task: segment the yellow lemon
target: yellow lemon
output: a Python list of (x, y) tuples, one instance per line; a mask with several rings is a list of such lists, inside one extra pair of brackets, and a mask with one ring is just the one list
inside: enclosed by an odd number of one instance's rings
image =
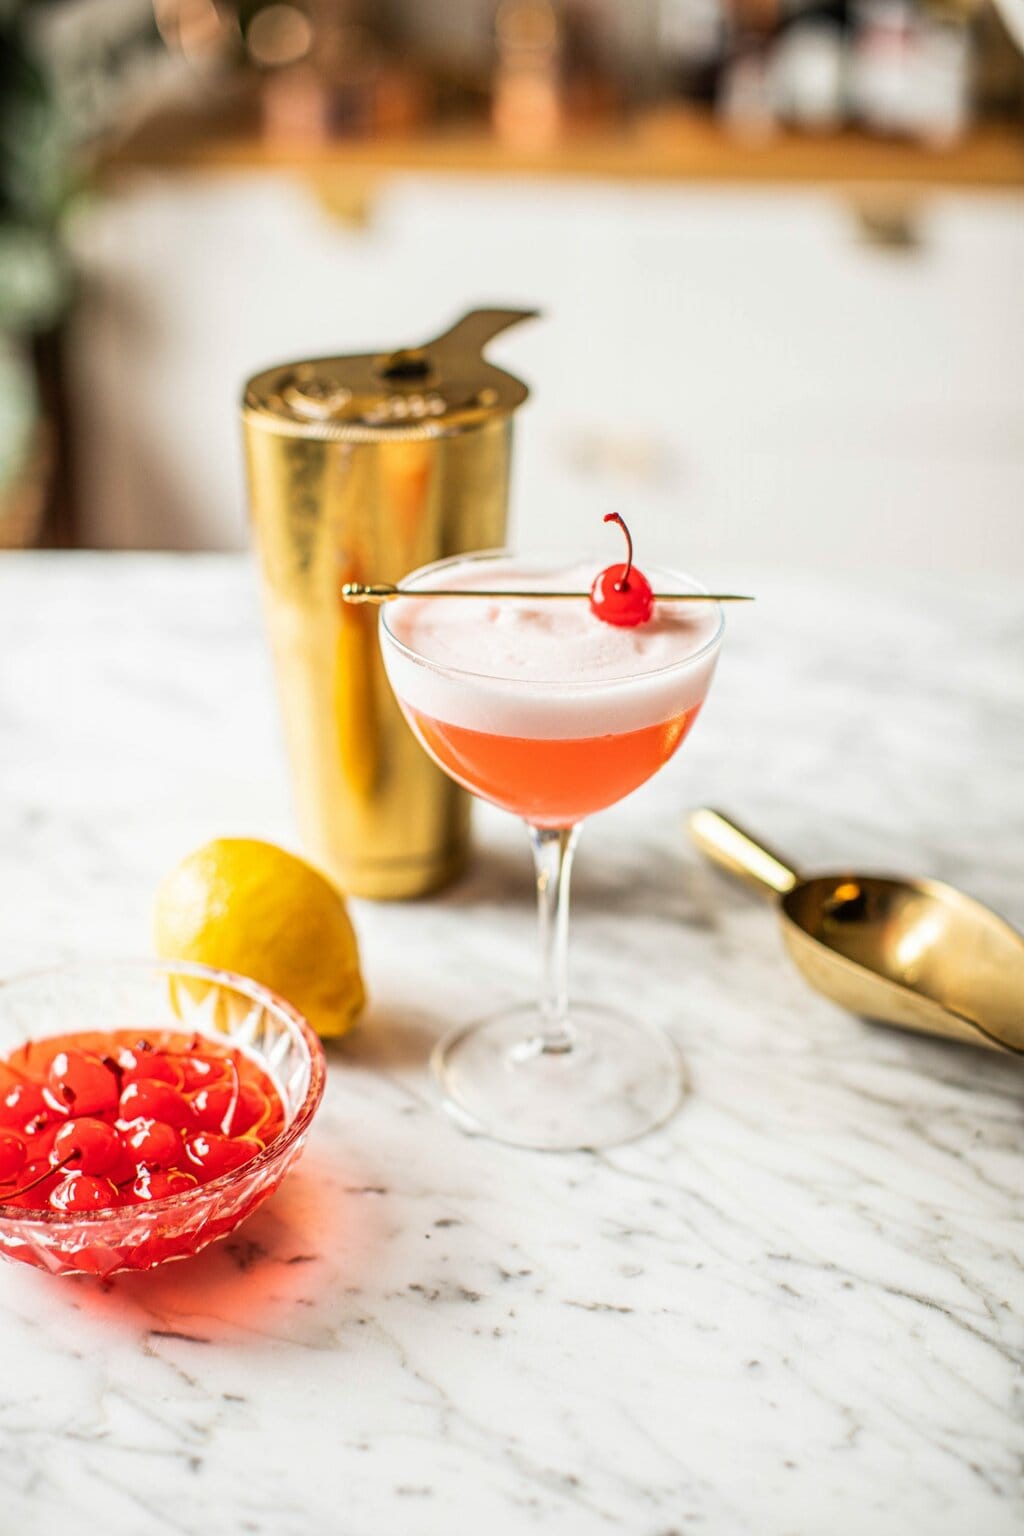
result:
[(169, 873), (157, 893), (154, 942), (161, 958), (194, 961), (246, 975), (287, 999), (323, 1037), (344, 1035), (353, 1025), (365, 1001), (356, 939), (342, 895), (326, 878), (302, 860), (274, 845), (251, 839), (217, 839), (192, 852)]

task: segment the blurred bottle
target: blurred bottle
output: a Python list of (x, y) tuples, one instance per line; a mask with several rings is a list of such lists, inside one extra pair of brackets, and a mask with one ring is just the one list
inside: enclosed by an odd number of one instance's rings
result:
[(717, 112), (734, 135), (750, 142), (764, 142), (772, 136), (776, 127), (776, 111), (769, 58), (763, 46), (758, 43), (739, 48), (723, 70), (718, 89), (716, 105)]
[(265, 134), (279, 141), (319, 142), (336, 137), (356, 137), (410, 131), (426, 116), (428, 95), (424, 76), (397, 58), (372, 11), (358, 0), (303, 0), (302, 4), (274, 2), (252, 13), (244, 31), (248, 60), (263, 73), (262, 112)]
[(563, 125), (563, 106), (560, 87), (562, 40), (557, 12), (550, 0), (502, 0), (495, 15), (496, 61), (493, 90), (492, 119), (497, 136), (511, 146), (530, 149), (548, 148), (560, 135)]
[(550, 0), (502, 0), (495, 14), (496, 57), (492, 99), (492, 123), (499, 138), (507, 144), (526, 149), (549, 148), (566, 130), (604, 120), (618, 108), (620, 96), (604, 58), (602, 17), (599, 8), (585, 0), (563, 0), (558, 6)]
[(822, 15), (813, 15), (787, 26), (772, 51), (770, 69), (770, 90), (776, 113), (780, 121), (805, 131), (823, 133), (835, 131), (842, 124), (845, 114), (845, 74), (846, 52), (844, 30), (838, 22)]
[(887, 135), (908, 135), (940, 146), (960, 138), (969, 122), (971, 53), (966, 21), (952, 12), (942, 16), (914, 6), (907, 0), (856, 0), (853, 13), (854, 35), (850, 73), (850, 101), (855, 116), (868, 130)]
[(657, 33), (665, 83), (672, 93), (687, 100), (709, 104), (715, 101), (733, 30), (727, 0), (658, 0), (657, 17)]

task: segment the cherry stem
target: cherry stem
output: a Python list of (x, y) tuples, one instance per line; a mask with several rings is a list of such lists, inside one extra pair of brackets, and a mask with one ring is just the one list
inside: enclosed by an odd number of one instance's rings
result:
[(621, 592), (629, 590), (629, 577), (633, 561), (633, 545), (631, 535), (627, 525), (619, 513), (614, 512), (604, 516), (604, 522), (615, 522), (622, 528), (627, 542), (627, 561), (622, 577), (614, 585), (614, 591)]
[(47, 1169), (27, 1184), (15, 1190), (5, 1198), (9, 1200), (16, 1199), (29, 1192), (47, 1179), (66, 1168), (69, 1163), (82, 1155), (78, 1149), (74, 1149), (59, 1163)]
[(221, 1131), (226, 1136), (231, 1136), (231, 1128), (240, 1097), (240, 1079), (235, 1063), (231, 1060), (230, 1065), (232, 1070), (234, 1083), (233, 1092), (227, 1109), (221, 1123)]

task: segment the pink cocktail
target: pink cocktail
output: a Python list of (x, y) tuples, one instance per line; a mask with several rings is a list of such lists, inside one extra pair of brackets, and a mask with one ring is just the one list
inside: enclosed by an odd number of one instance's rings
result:
[[(450, 776), (479, 796), (524, 818), (531, 831), (537, 867), (546, 975), (540, 1009), (520, 1009), (459, 1032), (440, 1046), (435, 1062), (450, 1106), (475, 1127), (503, 1139), (538, 1147), (603, 1146), (633, 1136), (669, 1114), (679, 1098), (680, 1072), (673, 1048), (662, 1032), (589, 1004), (568, 1006), (565, 963), (569, 871), (580, 822), (639, 787), (673, 756), (697, 718), (711, 681), (722, 634), (721, 610), (714, 604), (656, 604), (651, 620), (634, 628), (618, 628), (597, 618), (586, 601), (525, 596), (418, 598), (412, 594), (383, 609), (380, 634), (388, 676), (406, 717), (423, 746)], [(462, 558), (425, 568), (403, 581), (403, 590), (534, 592), (588, 591), (598, 567), (498, 553)], [(676, 593), (701, 590), (678, 573), (648, 572), (657, 589)]]

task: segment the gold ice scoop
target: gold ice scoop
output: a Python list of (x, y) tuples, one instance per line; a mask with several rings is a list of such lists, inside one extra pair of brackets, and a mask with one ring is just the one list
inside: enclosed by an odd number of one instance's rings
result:
[(1024, 1055), (1024, 936), (986, 907), (950, 886), (931, 880), (902, 880), (849, 873), (827, 874), (804, 879), (785, 861), (719, 812), (702, 808), (691, 815), (688, 828), (697, 846), (718, 864), (778, 897), (782, 932), (789, 953), (809, 983), (845, 1009), (902, 1027)]

